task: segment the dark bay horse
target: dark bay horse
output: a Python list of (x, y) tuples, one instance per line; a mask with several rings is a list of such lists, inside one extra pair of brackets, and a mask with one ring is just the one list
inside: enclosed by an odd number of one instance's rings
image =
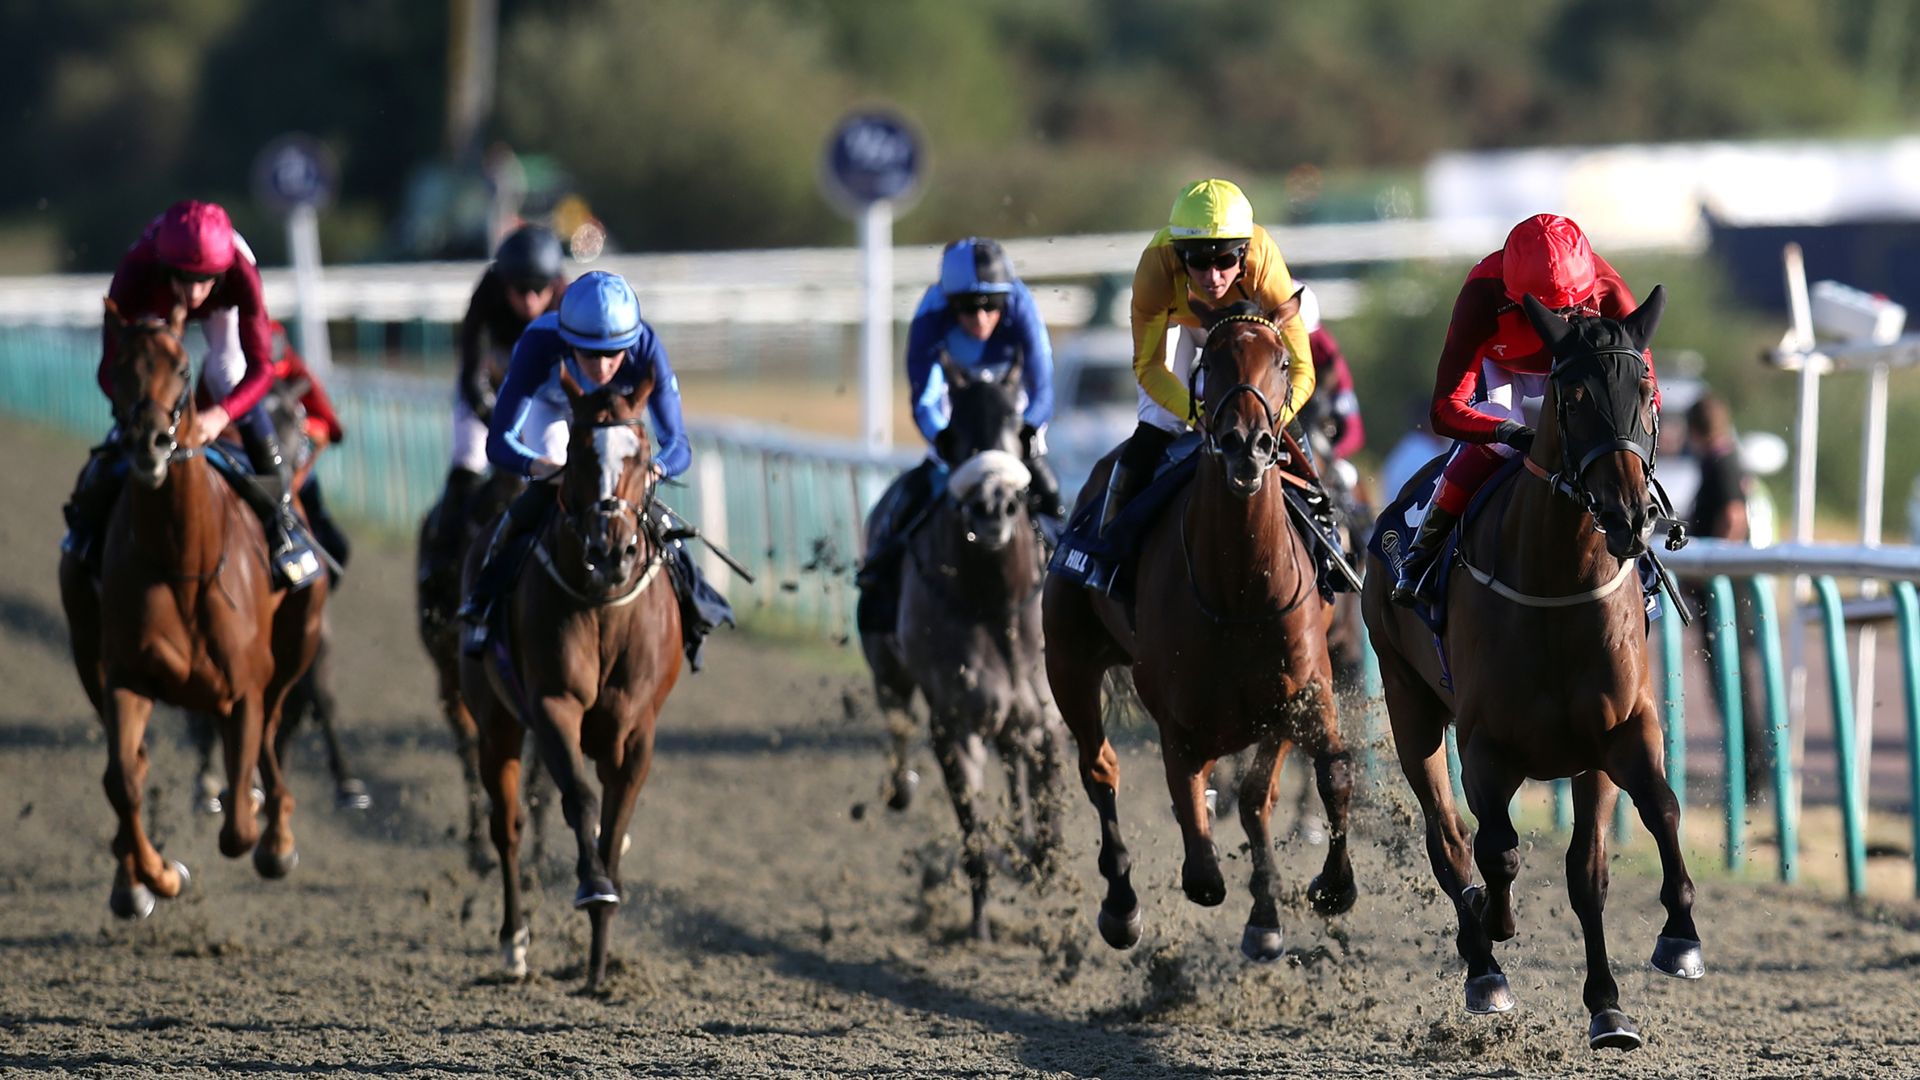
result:
[[(971, 936), (983, 942), (993, 938), (988, 916), (989, 857), (981, 804), (989, 746), (997, 750), (1004, 766), (1022, 840), (1035, 871), (1049, 871), (1058, 837), (1056, 787), (1065, 755), (1065, 733), (1043, 678), (1040, 603), (1044, 561), (1026, 502), (1032, 477), (1020, 458), (1020, 372), (1018, 364), (998, 374), (971, 374), (954, 364), (945, 364), (953, 418), (940, 437), (942, 458), (955, 463), (946, 487), (907, 542), (896, 623), (890, 632), (862, 631), (861, 642), (892, 739), (893, 807), (904, 810), (912, 786), (906, 763), (913, 723), (908, 710), (916, 689), (928, 703), (932, 743), (965, 840), (963, 862), (972, 890)], [(871, 551), (885, 510), (878, 506), (867, 524)]]
[[(1198, 308), (1209, 333), (1194, 370), (1206, 378), (1202, 398), (1205, 447), (1194, 478), (1144, 538), (1137, 561), (1134, 618), (1118, 603), (1058, 576), (1049, 577), (1043, 603), (1050, 686), (1078, 748), (1082, 782), (1101, 819), (1099, 868), (1108, 885), (1097, 923), (1109, 945), (1127, 949), (1139, 940), (1143, 923), (1117, 815), (1118, 758), (1102, 732), (1102, 677), (1110, 667), (1129, 664), (1139, 696), (1161, 733), (1165, 771), (1184, 843), (1183, 890), (1197, 904), (1216, 906), (1227, 897), (1203, 794), (1214, 761), (1250, 746), (1257, 748), (1236, 800), (1251, 849), (1253, 904), (1240, 948), (1251, 959), (1270, 962), (1282, 954), (1269, 826), (1279, 764), (1293, 744), (1303, 745), (1315, 758), (1316, 781), (1331, 824), (1326, 863), (1308, 890), (1315, 909), (1330, 915), (1349, 910), (1357, 897), (1346, 840), (1352, 784), (1348, 751), (1338, 728), (1326, 634), (1328, 613), (1316, 588), (1314, 559), (1291, 519), (1281, 489), (1292, 477), (1271, 471), (1284, 454), (1275, 401), (1285, 400), (1287, 356), (1277, 328), (1298, 305), (1291, 299), (1282, 310), (1262, 313), (1245, 304), (1216, 311)], [(1104, 493), (1110, 454), (1081, 490), (1081, 504)]]
[[(525, 726), (559, 792), (563, 812), (578, 844), (576, 907), (587, 910), (593, 931), (586, 987), (595, 991), (604, 979), (611, 921), (621, 899), (618, 864), (634, 803), (651, 765), (657, 714), (681, 671), (680, 611), (665, 570), (666, 552), (648, 521), (655, 480), (644, 422), (650, 380), (624, 395), (612, 387), (584, 394), (563, 365), (561, 379), (573, 407), (570, 436), (556, 513), (537, 536), (532, 563), (503, 597), (504, 625), (485, 655), (461, 659), (461, 690), (479, 725), (481, 773), (491, 799), (491, 832), (501, 863), (504, 903), (500, 940), (507, 974), (525, 976), (530, 932), (522, 909), (518, 849), (522, 827), (520, 754)], [(470, 551), (465, 575), (469, 586), (479, 569), (480, 551)], [(599, 778), (598, 793), (586, 765), (591, 758)]]
[(459, 625), (455, 618), (459, 589), (439, 586), (439, 575), (458, 576), (471, 547), (492, 528), (500, 514), (525, 485), (524, 479), (504, 470), (492, 470), (475, 495), (465, 501), (466, 520), (455, 523), (454, 565), (445, 567), (435, 565), (430, 537), (435, 514), (450, 512), (444, 500), (429, 511), (418, 529), (416, 568), (418, 635), (435, 668), (437, 698), (460, 757), (467, 791), (467, 845), (469, 864), (481, 873), (491, 867), (491, 856), (483, 825), (486, 815), (486, 796), (480, 770), (478, 728), (461, 692)]
[[(1649, 674), (1643, 592), (1634, 569), (1657, 515), (1651, 490), (1655, 386), (1643, 355), (1664, 309), (1664, 289), (1656, 286), (1643, 306), (1623, 320), (1558, 317), (1527, 296), (1526, 312), (1555, 357), (1526, 471), (1512, 476), (1462, 534), (1461, 567), (1449, 580), (1443, 660), (1424, 622), (1387, 599), (1395, 574), (1379, 565), (1366, 577), (1363, 605), (1381, 670), (1398, 756), (1424, 814), (1427, 846), (1437, 880), (1457, 908), (1459, 950), (1467, 965), (1466, 1006), (1476, 1014), (1511, 1009), (1515, 1000), (1491, 948), (1516, 934), (1511, 892), (1521, 858), (1508, 804), (1523, 779), (1573, 778), (1575, 824), (1566, 864), (1571, 900), (1586, 939), (1588, 970), (1583, 993), (1591, 1046), (1632, 1049), (1642, 1042), (1631, 1019), (1618, 1009), (1618, 989), (1608, 964), (1602, 916), (1608, 885), (1604, 827), (1620, 789), (1627, 791), (1659, 848), (1667, 920), (1651, 953), (1654, 968), (1675, 977), (1698, 978), (1705, 972), (1692, 911), (1694, 892), (1678, 843), (1678, 805), (1664, 774), (1664, 747)], [(1466, 800), (1479, 821), (1472, 843), (1453, 803), (1443, 738), (1449, 720), (1457, 726)], [(1486, 887), (1470, 885), (1476, 862)]]
[(264, 835), (247, 800), (228, 799), (218, 844), (228, 858), (252, 851), (255, 868), (266, 878), (284, 877), (298, 861), (290, 820), (294, 803), (273, 747), (284, 696), (315, 656), (328, 584), (323, 574), (301, 591), (273, 591), (265, 542), (258, 520), (197, 449), (179, 445), (177, 432), (192, 429), (194, 410), (190, 361), (179, 339), (186, 311), (176, 308), (170, 321), (125, 322), (109, 300), (107, 331), (121, 336), (121, 353), (111, 377), (117, 444), (130, 465), (130, 476), (109, 521), (99, 582), (71, 553), (61, 558), (60, 583), (78, 676), (106, 729), (109, 759), (103, 785), (121, 823), (112, 845), (118, 864), (109, 904), (117, 916), (145, 917), (159, 897), (176, 897), (186, 880), (183, 866), (163, 859), (143, 831), (140, 815), (147, 773), (146, 730), (156, 699), (219, 717), (229, 791), (247, 791), (258, 766), (268, 820)]

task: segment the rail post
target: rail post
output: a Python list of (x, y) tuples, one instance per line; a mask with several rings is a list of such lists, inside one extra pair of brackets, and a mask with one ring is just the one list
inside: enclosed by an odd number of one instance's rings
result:
[(1914, 831), (1914, 848), (1916, 855), (1916, 895), (1920, 895), (1920, 592), (1911, 581), (1897, 581), (1893, 586), (1900, 631), (1900, 639), (1904, 662), (1907, 746), (1909, 755), (1910, 815)]
[(1766, 575), (1757, 575), (1748, 581), (1755, 609), (1756, 632), (1765, 686), (1769, 744), (1775, 796), (1775, 812), (1780, 855), (1779, 878), (1784, 883), (1795, 883), (1799, 878), (1797, 826), (1799, 793), (1793, 770), (1786, 691), (1785, 668), (1779, 636), (1774, 578)]
[(1670, 615), (1661, 620), (1661, 632), (1664, 682), (1664, 718), (1667, 776), (1681, 811), (1685, 809), (1687, 788), (1686, 757), (1686, 724), (1684, 702), (1685, 673), (1683, 655), (1683, 629), (1677, 616)]
[(1711, 657), (1720, 698), (1725, 750), (1726, 863), (1729, 870), (1739, 870), (1744, 862), (1746, 794), (1744, 717), (1739, 668), (1739, 642), (1731, 582), (1726, 575), (1715, 575), (1709, 583), (1709, 618), (1715, 631), (1715, 645)]
[(1814, 583), (1824, 620), (1829, 659), (1829, 680), (1832, 702), (1848, 893), (1856, 898), (1865, 892), (1865, 855), (1864, 810), (1858, 797), (1857, 746), (1855, 742), (1853, 701), (1849, 658), (1846, 648), (1844, 614), (1835, 581), (1831, 576), (1819, 576)]

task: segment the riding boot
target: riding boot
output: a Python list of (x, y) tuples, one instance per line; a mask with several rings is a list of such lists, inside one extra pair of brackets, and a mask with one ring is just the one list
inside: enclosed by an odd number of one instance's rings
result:
[(466, 628), (462, 648), (469, 655), (478, 655), (486, 645), (496, 601), (516, 579), (538, 529), (557, 500), (558, 488), (553, 482), (532, 483), (507, 508), (494, 531), (470, 591), (456, 615)]
[(110, 449), (111, 438), (108, 443), (94, 449), (77, 478), (74, 491), (62, 510), (69, 529), (61, 544), (61, 549), (76, 556), (93, 574), (98, 574), (105, 527), (125, 482), (124, 461)]
[(1109, 476), (1109, 481), (1102, 508), (1098, 535), (1105, 539), (1109, 528), (1120, 512), (1137, 491), (1138, 485), (1133, 471), (1124, 461), (1116, 461)]
[(1028, 497), (1029, 510), (1034, 516), (1053, 519), (1057, 523), (1064, 518), (1065, 511), (1062, 502), (1059, 481), (1043, 453), (1027, 457), (1025, 462), (1031, 475)]
[(1399, 606), (1412, 608), (1417, 603), (1431, 605), (1435, 599), (1428, 572), (1429, 565), (1458, 519), (1456, 515), (1436, 505), (1429, 508), (1420, 528), (1401, 565), (1400, 575), (1391, 593), (1391, 600)]
[(330, 579), (336, 585), (351, 556), (351, 542), (330, 514), (317, 474), (309, 473), (299, 495), (301, 506), (304, 511), (312, 533), (322, 549), (331, 558)]
[(237, 423), (253, 474), (257, 476), (273, 476), (277, 490), (272, 492), (258, 482), (236, 484), (235, 489), (255, 512), (265, 533), (270, 561), (273, 567), (276, 587), (284, 588), (301, 585), (320, 569), (320, 563), (292, 507), (292, 466), (282, 454), (277, 437), (263, 410), (257, 409)]
[(429, 523), (428, 545), (431, 563), (436, 567), (445, 566), (455, 558), (460, 537), (464, 529), (473, 495), (479, 488), (483, 479), (481, 475), (463, 468), (455, 467), (448, 474), (443, 495)]

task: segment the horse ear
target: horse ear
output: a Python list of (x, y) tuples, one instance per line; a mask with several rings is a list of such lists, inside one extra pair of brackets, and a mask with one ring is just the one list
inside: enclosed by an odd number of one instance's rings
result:
[(188, 311), (184, 304), (175, 304), (169, 313), (168, 328), (171, 335), (177, 340), (183, 337)]
[(577, 403), (583, 392), (579, 385), (573, 376), (567, 362), (563, 359), (559, 367), (559, 383), (567, 395), (571, 403)]
[(1622, 328), (1628, 333), (1636, 348), (1644, 351), (1648, 346), (1658, 326), (1664, 311), (1666, 296), (1663, 284), (1657, 284), (1638, 308), (1621, 321)]
[(634, 388), (623, 396), (631, 409), (637, 410), (644, 406), (654, 389), (656, 384), (653, 376), (650, 371), (646, 376), (638, 380)]
[(949, 388), (955, 390), (963, 388), (970, 384), (973, 380), (972, 374), (964, 367), (954, 362), (949, 354), (943, 349), (940, 356), (939, 363)]
[(1017, 388), (1021, 386), (1023, 374), (1023, 359), (1017, 354), (1014, 359), (1009, 363), (1000, 377), (1001, 384), (1008, 388)]
[(1281, 302), (1268, 317), (1276, 324), (1282, 324), (1299, 314), (1306, 286), (1302, 285), (1287, 299)]
[(109, 330), (117, 333), (125, 328), (126, 322), (116, 302), (109, 296), (103, 298), (106, 325)]
[(1522, 303), (1529, 321), (1550, 351), (1558, 354), (1561, 343), (1574, 332), (1569, 322), (1546, 307), (1529, 292), (1523, 296)]

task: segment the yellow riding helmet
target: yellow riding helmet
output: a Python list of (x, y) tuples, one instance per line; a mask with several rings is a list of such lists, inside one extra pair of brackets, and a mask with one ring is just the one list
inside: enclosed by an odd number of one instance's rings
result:
[(1189, 184), (1175, 201), (1170, 214), (1168, 229), (1172, 240), (1249, 239), (1255, 231), (1251, 204), (1238, 186), (1224, 179), (1206, 179)]

